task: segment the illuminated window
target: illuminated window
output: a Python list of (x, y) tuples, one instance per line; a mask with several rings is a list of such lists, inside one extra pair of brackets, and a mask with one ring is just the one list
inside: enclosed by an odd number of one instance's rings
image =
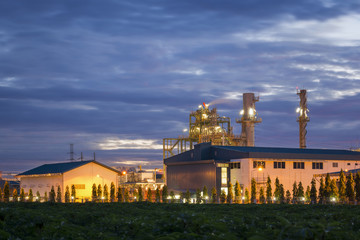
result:
[(296, 169), (304, 169), (304, 162), (294, 162), (293, 164), (293, 168)]
[(279, 169), (285, 169), (285, 162), (274, 162), (274, 168)]
[(317, 163), (313, 162), (312, 165), (312, 169), (323, 169), (323, 163), (315, 162)]
[(261, 168), (259, 167), (264, 168), (265, 168), (265, 162), (263, 161), (253, 161), (253, 168)]
[(221, 184), (227, 184), (227, 168), (221, 168)]
[(338, 163), (333, 163), (332, 166), (334, 167), (338, 167)]

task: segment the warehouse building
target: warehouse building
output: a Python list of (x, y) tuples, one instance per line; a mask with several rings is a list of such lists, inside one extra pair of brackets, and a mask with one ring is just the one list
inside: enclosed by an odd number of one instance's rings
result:
[(286, 148), (260, 147), (224, 146), (211, 145), (211, 143), (202, 143), (194, 146), (194, 149), (179, 154), (163, 160), (166, 168), (166, 178), (168, 187), (170, 191), (182, 192), (189, 190), (193, 192), (206, 186), (210, 190), (214, 186), (219, 194), (223, 190), (227, 193), (227, 185), (229, 181), (234, 185), (237, 180), (242, 187), (250, 189), (251, 178), (254, 178), (258, 187), (265, 186), (268, 175), (272, 180), (272, 185), (278, 177), (281, 184), (283, 184), (285, 190), (292, 190), (292, 186), (295, 180), (298, 184), (301, 181), (305, 189), (310, 183), (313, 177), (323, 173), (339, 172), (340, 170), (357, 172), (355, 171), (360, 168), (360, 152), (345, 150)]
[(93, 160), (88, 161), (78, 161), (62, 163), (48, 164), (43, 165), (19, 174), (17, 176), (20, 180), (20, 187), (24, 189), (25, 193), (28, 193), (31, 188), (34, 196), (38, 190), (42, 198), (47, 191), (48, 197), (52, 187), (53, 186), (56, 193), (58, 186), (60, 186), (62, 194), (62, 199), (64, 202), (64, 194), (67, 185), (71, 190), (71, 186), (74, 185), (76, 190), (76, 194), (77, 200), (81, 202), (91, 200), (92, 188), (93, 184), (104, 186), (106, 184), (110, 190), (111, 181), (117, 186), (120, 172), (112, 168)]

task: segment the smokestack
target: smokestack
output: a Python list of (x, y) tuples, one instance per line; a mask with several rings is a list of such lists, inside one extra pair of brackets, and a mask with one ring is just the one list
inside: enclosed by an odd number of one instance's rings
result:
[(297, 122), (299, 122), (299, 147), (302, 148), (306, 148), (306, 136), (307, 132), (306, 128), (307, 124), (310, 120), (307, 114), (309, 111), (307, 108), (307, 90), (303, 89), (301, 91), (297, 90), (297, 96), (298, 94), (300, 98), (300, 102), (299, 106), (296, 111), (299, 115), (297, 118)]
[(259, 97), (255, 97), (254, 93), (244, 93), (243, 96), (243, 109), (240, 113), (242, 116), (241, 120), (237, 122), (242, 124), (242, 128), (241, 137), (243, 140), (242, 146), (254, 146), (255, 139), (254, 134), (254, 127), (255, 123), (259, 123), (262, 122), (262, 119), (258, 117), (255, 106), (255, 102), (259, 101)]

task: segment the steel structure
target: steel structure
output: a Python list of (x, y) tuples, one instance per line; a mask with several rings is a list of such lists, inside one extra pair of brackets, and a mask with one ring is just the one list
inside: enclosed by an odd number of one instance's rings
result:
[(218, 113), (216, 108), (209, 108), (208, 104), (202, 103), (204, 104), (200, 105), (196, 111), (192, 111), (189, 116), (189, 132), (188, 136), (181, 136), (177, 138), (163, 138), (163, 157), (164, 159), (186, 151), (193, 149), (194, 145), (198, 143), (210, 142), (214, 145), (231, 145), (235, 146), (240, 145), (240, 139), (234, 136), (230, 118), (224, 116), (220, 117)]
[(244, 93), (243, 96), (243, 108), (240, 113), (243, 117), (241, 119), (237, 119), (236, 122), (242, 124), (242, 129), (240, 139), (240, 146), (253, 146), (255, 145), (255, 141), (254, 128), (255, 124), (258, 123), (262, 122), (262, 119), (258, 117), (258, 115), (255, 108), (255, 102), (259, 101), (259, 97), (255, 97), (254, 93)]
[(306, 136), (307, 132), (306, 128), (307, 124), (310, 120), (307, 114), (309, 111), (307, 107), (307, 90), (303, 89), (301, 90), (297, 90), (297, 95), (299, 95), (300, 99), (300, 104), (296, 111), (299, 114), (297, 118), (297, 122), (299, 122), (299, 147), (302, 148), (306, 148)]
[(259, 101), (259, 97), (255, 97), (253, 93), (245, 93), (243, 96), (243, 109), (240, 113), (242, 114), (242, 118), (235, 121), (242, 124), (242, 134), (237, 136), (233, 134), (233, 129), (231, 126), (231, 118), (224, 116), (219, 116), (216, 108), (210, 108), (208, 104), (199, 105), (197, 110), (190, 113), (189, 118), (188, 136), (180, 136), (177, 138), (163, 138), (163, 159), (167, 158), (186, 151), (193, 149), (194, 145), (198, 143), (209, 142), (213, 145), (232, 146), (254, 146), (254, 124), (263, 121), (259, 118), (255, 108), (255, 102)]

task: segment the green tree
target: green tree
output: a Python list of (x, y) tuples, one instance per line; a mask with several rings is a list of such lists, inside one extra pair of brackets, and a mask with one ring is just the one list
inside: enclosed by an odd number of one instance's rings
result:
[(75, 202), (76, 200), (76, 189), (74, 183), (71, 187), (71, 196), (72, 202)]
[(60, 186), (58, 186), (57, 191), (56, 202), (61, 203), (61, 201), (62, 195)]
[(260, 187), (259, 194), (259, 202), (262, 204), (264, 204), (266, 200), (265, 197), (264, 188), (262, 187)]
[(129, 191), (126, 187), (124, 190), (124, 200), (127, 204), (130, 200), (129, 193)]
[(304, 189), (302, 185), (302, 184), (301, 180), (298, 185), (297, 192), (297, 197), (298, 201), (301, 201), (303, 203), (305, 199)]
[(211, 199), (212, 203), (216, 203), (217, 199), (217, 192), (215, 187), (213, 187), (211, 191)]
[(203, 201), (204, 199), (206, 204), (208, 197), (208, 191), (206, 186), (204, 186), (203, 189), (202, 194), (203, 192)]
[(107, 184), (105, 184), (104, 187), (104, 194), (103, 192), (104, 201), (107, 202), (109, 198), (109, 193)]
[(332, 179), (330, 183), (330, 201), (334, 201), (334, 200), (336, 201), (337, 200), (339, 196), (338, 191), (338, 189), (335, 179)]
[(17, 202), (18, 200), (18, 194), (17, 189), (14, 189), (12, 194), (13, 200), (13, 202)]
[(331, 181), (329, 173), (327, 173), (325, 180), (325, 187), (324, 194), (325, 200), (327, 203), (330, 202), (331, 187), (330, 188), (331, 182)]
[(298, 192), (296, 180), (293, 185), (293, 191), (292, 189), (293, 197), (293, 204), (297, 203), (298, 198), (297, 200)]
[(189, 190), (187, 190), (184, 197), (185, 198), (185, 202), (188, 203), (190, 203), (191, 199), (191, 196)]
[(31, 188), (29, 189), (28, 202), (33, 202), (33, 193)]
[(310, 197), (310, 201), (312, 204), (316, 204), (317, 200), (317, 195), (316, 182), (314, 178), (313, 178), (311, 182)]
[(92, 186), (92, 200), (93, 202), (97, 201), (97, 190), (95, 182)]
[(202, 199), (201, 194), (201, 190), (198, 188), (196, 191), (196, 203), (199, 204), (201, 203)]
[(346, 200), (346, 178), (344, 173), (342, 169), (341, 169), (340, 173), (339, 182), (339, 199), (341, 203), (344, 203)]
[(171, 203), (174, 203), (175, 201), (175, 195), (173, 191), (170, 192)]
[(235, 186), (235, 201), (236, 203), (240, 203), (241, 197), (241, 189), (240, 185), (238, 181), (236, 181)]
[(311, 194), (310, 186), (307, 186), (305, 194), (305, 200), (308, 204), (310, 201), (310, 192)]
[(222, 204), (226, 202), (226, 197), (227, 197), (225, 192), (226, 191), (222, 190), (220, 196), (220, 201)]
[(325, 202), (325, 197), (324, 193), (325, 189), (325, 186), (323, 177), (322, 176), (320, 180), (319, 195), (319, 203), (324, 204)]
[(278, 178), (276, 178), (275, 181), (275, 187), (274, 194), (275, 200), (277, 203), (281, 202), (280, 197), (280, 182)]
[(233, 202), (234, 196), (233, 190), (233, 186), (231, 182), (229, 182), (228, 187), (228, 188), (227, 202), (230, 204)]
[(46, 191), (45, 190), (44, 197), (44, 202), (47, 202), (48, 200), (48, 196)]
[(285, 203), (285, 193), (284, 189), (283, 184), (280, 184), (279, 197), (280, 203)]
[(0, 202), (4, 201), (3, 200), (3, 195), (1, 187), (0, 189)]
[(23, 188), (21, 188), (20, 193), (20, 202), (24, 202), (25, 200), (25, 193)]
[(138, 201), (141, 202), (143, 201), (143, 192), (142, 187), (143, 186), (139, 185), (138, 190)]
[(97, 188), (97, 197), (100, 202), (101, 200), (103, 195), (102, 194), (102, 187), (100, 183)]
[(246, 204), (250, 203), (249, 202), (249, 192), (247, 188), (245, 188), (245, 194), (244, 199), (245, 197), (244, 202)]
[(251, 203), (256, 203), (256, 183), (255, 178), (252, 178), (251, 181)]
[(270, 176), (268, 176), (266, 186), (266, 199), (267, 203), (272, 203), (272, 189)]
[(115, 201), (115, 186), (114, 182), (111, 182), (110, 189), (110, 201), (113, 202)]
[(352, 173), (350, 173), (347, 178), (346, 185), (346, 196), (349, 202), (353, 202), (355, 200), (354, 183), (353, 177)]
[(65, 203), (69, 203), (70, 201), (70, 192), (68, 184), (66, 187), (64, 199), (65, 199)]
[(40, 202), (41, 201), (41, 197), (39, 191), (37, 191), (36, 194), (36, 202)]
[(147, 200), (148, 202), (152, 202), (152, 192), (149, 186), (147, 193)]
[(161, 202), (160, 201), (160, 191), (158, 186), (156, 189), (155, 198), (157, 203)]
[(355, 178), (355, 190), (354, 188), (355, 192), (356, 199), (359, 203), (360, 201), (360, 172), (357, 172)]
[(53, 185), (49, 194), (49, 201), (53, 203), (55, 202), (55, 192), (54, 187)]
[(167, 185), (164, 185), (162, 191), (162, 202), (165, 203), (167, 202), (168, 194), (168, 190)]
[(3, 188), (4, 196), (4, 202), (9, 202), (10, 194), (9, 182), (8, 184), (7, 180), (4, 185), (4, 190)]
[(291, 194), (289, 190), (287, 190), (286, 193), (286, 203), (289, 204), (291, 203)]
[(118, 186), (117, 193), (117, 198), (118, 202), (122, 203), (123, 201), (124, 203), (124, 197), (123, 196), (122, 189), (119, 187)]

